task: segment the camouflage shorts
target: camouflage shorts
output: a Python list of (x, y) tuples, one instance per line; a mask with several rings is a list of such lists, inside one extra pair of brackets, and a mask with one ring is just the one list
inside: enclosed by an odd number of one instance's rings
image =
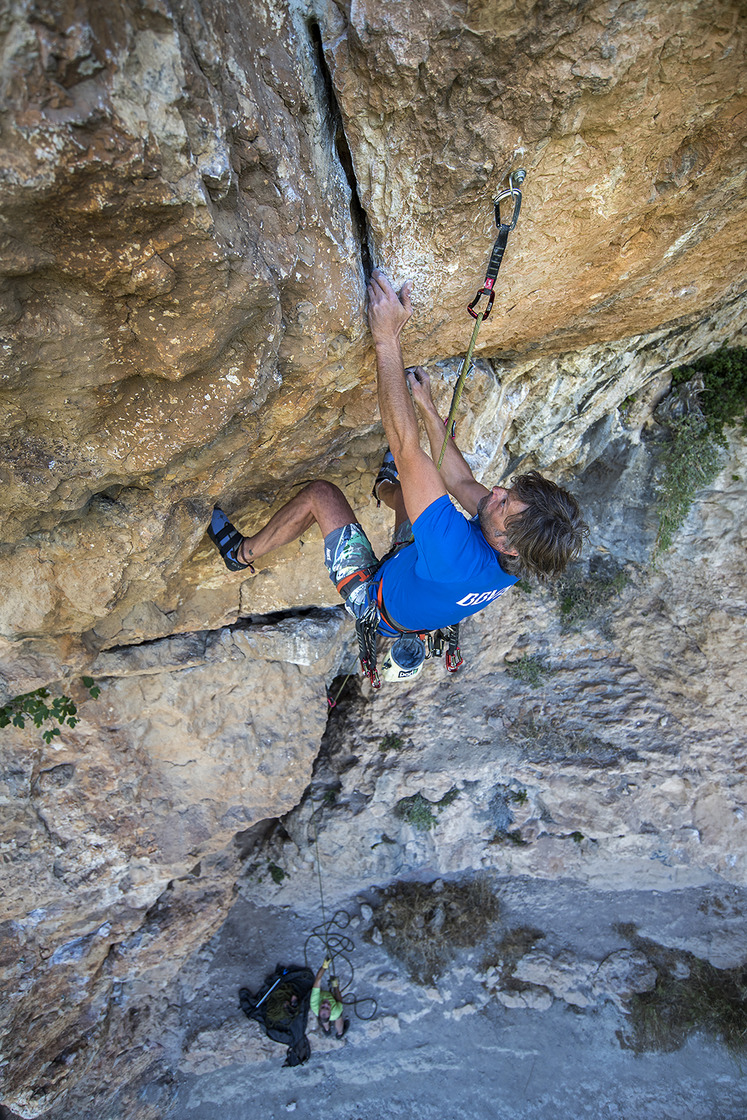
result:
[[(331, 579), (344, 599), (346, 609), (354, 618), (361, 618), (370, 610), (375, 600), (375, 582), (373, 578), (356, 582), (353, 590), (346, 596), (344, 588), (345, 581), (358, 572), (367, 572), (373, 577), (380, 563), (360, 523), (350, 523), (330, 532), (324, 539), (325, 563)], [(411, 522), (405, 521), (395, 529), (391, 548), (387, 558), (400, 548), (412, 542), (413, 538)]]

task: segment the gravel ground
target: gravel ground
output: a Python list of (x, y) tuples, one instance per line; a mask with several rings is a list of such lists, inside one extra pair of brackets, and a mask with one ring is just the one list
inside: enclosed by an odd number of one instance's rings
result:
[[(219, 933), (182, 973), (183, 1017), (189, 1044), (167, 1115), (170, 1120), (275, 1120), (294, 1113), (312, 1120), (380, 1120), (464, 1117), (470, 1120), (569, 1120), (587, 1116), (598, 1120), (743, 1120), (747, 1117), (747, 1077), (742, 1066), (715, 1040), (696, 1033), (676, 1052), (636, 1054), (620, 1042), (628, 1026), (625, 1014), (610, 1001), (580, 1010), (557, 998), (548, 1010), (507, 1009), (495, 998), (488, 999), (477, 975), (484, 947), (461, 956), (434, 989), (415, 985), (382, 947), (363, 939), (357, 899), (346, 905), (354, 920), (348, 931), (357, 943), (350, 957), (355, 970), (353, 989), (358, 996), (374, 995), (378, 1002), (377, 1018), (365, 1024), (354, 1017), (342, 1044), (326, 1039), (310, 1021), (311, 1060), (299, 1069), (282, 1068), (285, 1048), (270, 1042), (238, 1011), (236, 995), (239, 986), (257, 987), (278, 961), (303, 963), (304, 940), (320, 916), (256, 906), (240, 899)], [(544, 948), (599, 959), (629, 944), (616, 928), (620, 922), (633, 923), (648, 939), (734, 965), (747, 958), (747, 933), (743, 917), (747, 894), (730, 887), (661, 892), (598, 892), (566, 882), (500, 881), (501, 920), (497, 935), (518, 926), (531, 926), (545, 932)], [(317, 944), (311, 943), (310, 962), (316, 968)]]

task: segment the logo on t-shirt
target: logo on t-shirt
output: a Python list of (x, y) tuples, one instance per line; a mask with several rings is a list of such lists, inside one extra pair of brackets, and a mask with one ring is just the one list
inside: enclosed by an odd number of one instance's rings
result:
[(480, 593), (471, 593), (457, 601), (457, 605), (464, 606), (483, 605), (493, 600), (501, 595), (505, 588), (501, 589)]

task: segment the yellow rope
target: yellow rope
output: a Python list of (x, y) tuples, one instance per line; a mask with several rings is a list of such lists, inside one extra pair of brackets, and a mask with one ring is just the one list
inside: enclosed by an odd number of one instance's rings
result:
[(458, 408), (465, 380), (470, 370), (472, 356), (475, 346), (479, 329), (483, 318), (483, 312), (478, 312), (467, 353), (462, 364), (456, 384), (446, 425), (446, 433), (437, 464), (439, 470), (442, 464), (448, 442), (452, 434), (452, 427)]

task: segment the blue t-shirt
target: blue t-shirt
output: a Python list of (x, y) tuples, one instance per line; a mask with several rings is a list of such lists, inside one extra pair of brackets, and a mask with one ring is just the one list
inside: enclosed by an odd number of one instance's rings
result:
[(415, 543), (403, 548), (381, 567), (383, 601), (388, 615), (404, 629), (431, 630), (455, 623), (487, 606), (519, 579), (505, 572), (499, 562), (498, 555), (485, 539), (477, 521), (470, 521), (456, 510), (447, 495), (443, 495), (424, 510), (412, 525)]

